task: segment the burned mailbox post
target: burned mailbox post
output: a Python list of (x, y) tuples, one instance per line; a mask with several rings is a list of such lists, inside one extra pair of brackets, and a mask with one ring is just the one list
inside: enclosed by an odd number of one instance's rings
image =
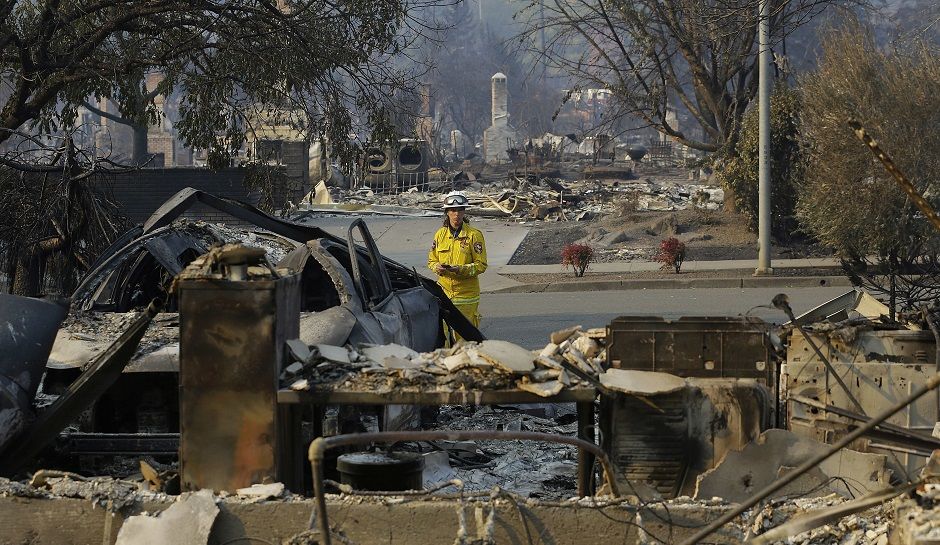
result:
[(285, 350), (285, 341), (298, 336), (299, 312), (299, 275), (282, 274), (265, 264), (263, 250), (236, 245), (227, 245), (215, 249), (195, 261), (181, 273), (178, 282), (180, 317), (180, 461), (181, 486), (185, 491), (206, 488), (231, 491), (257, 483), (281, 480), (277, 452), (286, 430), (279, 430), (277, 422), (277, 383)]

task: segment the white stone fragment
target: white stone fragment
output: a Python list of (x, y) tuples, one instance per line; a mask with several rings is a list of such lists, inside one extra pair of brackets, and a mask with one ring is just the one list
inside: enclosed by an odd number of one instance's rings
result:
[(290, 389), (296, 391), (302, 391), (309, 390), (310, 387), (307, 379), (301, 379), (296, 381), (290, 385)]
[(521, 382), (517, 383), (517, 387), (521, 390), (535, 394), (541, 397), (550, 397), (556, 395), (561, 392), (564, 387), (560, 381), (556, 380), (538, 383), (526, 382)]
[(601, 384), (613, 390), (636, 395), (653, 395), (670, 393), (686, 387), (686, 379), (666, 373), (619, 369), (608, 369), (599, 376)]
[(486, 340), (479, 344), (477, 351), (482, 357), (491, 363), (501, 367), (515, 374), (526, 374), (530, 372), (534, 369), (534, 360), (535, 358), (531, 352), (519, 346), (507, 341), (495, 340)]
[(264, 484), (254, 484), (249, 487), (237, 489), (236, 492), (237, 496), (260, 499), (277, 498), (282, 496), (285, 490), (285, 484), (278, 482), (274, 483)]

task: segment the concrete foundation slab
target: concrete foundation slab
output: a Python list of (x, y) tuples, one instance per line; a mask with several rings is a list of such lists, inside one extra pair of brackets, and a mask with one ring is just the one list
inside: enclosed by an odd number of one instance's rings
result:
[(125, 520), (119, 531), (116, 542), (117, 545), (163, 545), (169, 543), (180, 545), (205, 545), (208, 541), (213, 524), (219, 511), (211, 491), (203, 490), (182, 496), (168, 508), (156, 516), (142, 515), (132, 516)]
[[(691, 530), (724, 513), (727, 505), (674, 504), (641, 510), (627, 502), (608, 502), (590, 499), (552, 504), (502, 497), (497, 499), (463, 500), (360, 497), (331, 497), (328, 506), (331, 525), (356, 544), (411, 545), (418, 543), (438, 544), (453, 543), (461, 530), (469, 541), (490, 535), (495, 543), (505, 544), (526, 543), (578, 544), (602, 540), (630, 545), (651, 542), (652, 535), (671, 543), (681, 541)], [(142, 502), (132, 509), (118, 513), (95, 507), (85, 499), (0, 497), (0, 545), (29, 543), (33, 545), (113, 544), (127, 518), (142, 511), (159, 512), (173, 504), (172, 499)], [(252, 537), (279, 544), (306, 530), (313, 504), (310, 498), (254, 503), (225, 499), (218, 503), (219, 512), (212, 527), (210, 542), (221, 543)], [(715, 536), (715, 543), (738, 543), (742, 534), (738, 526), (731, 526)]]

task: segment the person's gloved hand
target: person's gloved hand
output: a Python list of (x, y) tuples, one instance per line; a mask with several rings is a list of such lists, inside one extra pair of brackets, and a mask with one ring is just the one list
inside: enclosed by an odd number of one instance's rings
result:
[(442, 264), (439, 264), (435, 272), (439, 275), (455, 275), (459, 272), (460, 268), (459, 266), (454, 266)]

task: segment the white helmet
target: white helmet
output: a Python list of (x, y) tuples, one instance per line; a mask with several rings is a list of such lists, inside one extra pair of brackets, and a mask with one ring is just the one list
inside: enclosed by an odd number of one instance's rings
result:
[(462, 192), (456, 191), (452, 191), (445, 196), (443, 209), (445, 210), (459, 208), (466, 208), (469, 206), (469, 202), (466, 196)]

